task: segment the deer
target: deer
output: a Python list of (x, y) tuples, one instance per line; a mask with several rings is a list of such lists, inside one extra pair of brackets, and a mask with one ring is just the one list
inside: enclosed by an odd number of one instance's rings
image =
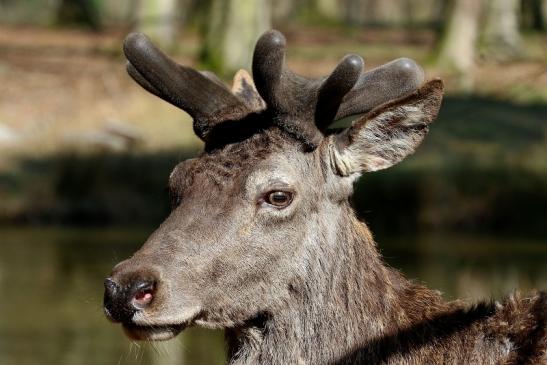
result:
[[(504, 299), (470, 304), (463, 300), (445, 301), (440, 292), (408, 279), (384, 262), (370, 231), (352, 209), (350, 199), (355, 181), (363, 174), (391, 167), (413, 153), (423, 140), (440, 107), (444, 90), (441, 79), (425, 80), (424, 70), (414, 61), (403, 57), (365, 72), (363, 58), (352, 53), (344, 57), (329, 75), (313, 80), (289, 70), (285, 59), (286, 39), (279, 31), (269, 30), (258, 39), (254, 50), (251, 75), (244, 69), (236, 73), (231, 89), (214, 74), (178, 64), (153, 45), (145, 35), (131, 32), (123, 43), (129, 75), (145, 90), (190, 114), (194, 132), (204, 143), (203, 153), (175, 166), (168, 179), (171, 213), (135, 254), (115, 266), (105, 282), (104, 312), (112, 322), (120, 324), (130, 339), (148, 341), (168, 340), (190, 326), (225, 330), (229, 364), (547, 364), (546, 293), (538, 290), (526, 295), (515, 292)], [(333, 122), (354, 116), (351, 126), (338, 130), (329, 128)]]

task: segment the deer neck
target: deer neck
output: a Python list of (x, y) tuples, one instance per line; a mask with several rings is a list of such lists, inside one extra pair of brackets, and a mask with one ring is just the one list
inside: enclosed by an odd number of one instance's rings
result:
[(339, 221), (336, 234), (322, 234), (331, 238), (332, 242), (313, 245), (312, 252), (308, 252), (307, 272), (296, 280), (291, 290), (291, 295), (285, 306), (274, 313), (261, 314), (242, 327), (227, 331), (227, 339), (230, 350), (231, 364), (309, 364), (334, 363), (359, 349), (372, 354), (378, 351), (372, 344), (380, 342), (375, 341), (417, 322), (441, 309), (444, 305), (438, 293), (408, 281), (400, 273), (384, 264), (367, 227), (356, 219), (348, 206), (347, 219)]

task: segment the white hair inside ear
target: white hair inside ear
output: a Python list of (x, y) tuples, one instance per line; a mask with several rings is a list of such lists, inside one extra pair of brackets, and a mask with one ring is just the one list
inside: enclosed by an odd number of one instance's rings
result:
[(428, 126), (436, 118), (441, 103), (443, 91), (443, 85), (441, 80), (436, 79), (426, 83), (418, 90), (409, 96), (387, 103), (376, 108), (357, 121), (346, 131), (332, 139), (329, 149), (330, 160), (333, 168), (338, 175), (347, 176), (356, 173), (375, 171), (387, 168), (399, 162), (409, 155), (413, 153), (423, 140), (428, 131)]

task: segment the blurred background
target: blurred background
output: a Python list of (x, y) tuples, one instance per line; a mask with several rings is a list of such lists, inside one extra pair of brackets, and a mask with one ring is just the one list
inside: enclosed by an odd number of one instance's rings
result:
[(368, 69), (398, 57), (412, 57), (424, 66), (428, 78), (443, 77), (448, 90), (438, 119), (418, 152), (393, 169), (364, 176), (357, 184), (354, 203), (359, 215), (368, 222), (388, 263), (402, 270), (407, 276), (442, 291), (448, 299), (460, 297), (468, 299), (499, 298), (515, 289), (547, 288), (547, 1), (541, 0), (0, 0), (0, 293), (0, 364), (221, 364), (225, 360), (222, 333), (191, 328), (173, 341), (154, 345), (129, 342), (118, 327), (107, 322), (102, 313), (102, 281), (113, 265), (136, 250), (168, 213), (167, 178), (174, 164), (199, 152), (202, 144), (193, 134), (188, 115), (144, 91), (127, 77), (120, 45), (128, 31), (143, 30), (180, 63), (216, 72), (228, 82), (238, 68), (249, 69), (254, 43), (262, 31), (275, 26), (288, 38), (288, 63), (294, 71), (310, 77), (325, 76), (346, 53), (362, 54)]

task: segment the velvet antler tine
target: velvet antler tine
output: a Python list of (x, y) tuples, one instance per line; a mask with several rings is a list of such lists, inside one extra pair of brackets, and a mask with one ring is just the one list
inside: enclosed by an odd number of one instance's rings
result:
[(228, 88), (226, 84), (215, 74), (212, 72), (205, 70), (201, 71), (199, 71), (202, 75), (206, 77), (210, 80), (216, 83), (220, 86), (227, 89)]
[[(129, 34), (124, 43), (124, 52), (128, 60), (127, 69), (130, 76), (147, 91), (184, 110), (194, 118), (194, 130), (199, 137), (212, 146), (221, 140), (226, 140), (225, 132), (230, 130), (232, 134), (245, 130), (250, 122), (261, 121), (260, 129), (267, 125), (275, 126), (302, 143), (305, 150), (314, 150), (325, 137), (327, 128), (333, 121), (352, 115), (364, 113), (382, 104), (409, 95), (420, 87), (424, 80), (423, 71), (413, 60), (402, 58), (363, 73), (364, 60), (356, 55), (346, 55), (329, 76), (315, 79), (309, 79), (292, 72), (285, 63), (286, 38), (275, 29), (264, 33), (258, 40), (254, 49), (252, 67), (253, 77), (241, 69), (236, 75), (231, 89), (213, 73), (206, 71), (198, 71), (178, 64), (155, 47), (145, 35), (138, 33)], [(225, 128), (216, 129), (217, 133), (210, 133), (217, 125), (235, 121)]]
[(263, 34), (258, 40), (254, 51), (252, 68), (256, 89), (266, 104), (268, 109), (274, 116), (273, 122), (290, 134), (304, 143), (310, 150), (315, 148), (323, 137), (320, 132), (315, 126), (312, 119), (314, 115), (318, 87), (321, 83), (320, 80), (309, 80), (296, 74), (289, 70), (285, 63), (285, 55), (286, 39), (280, 32), (272, 30)]
[(334, 119), (340, 119), (352, 115), (364, 113), (384, 103), (407, 95), (418, 89), (424, 83), (424, 71), (413, 60), (406, 58), (400, 58), (371, 70), (362, 74), (354, 87), (345, 95)]
[(344, 57), (334, 70), (322, 84), (318, 92), (317, 103), (315, 111), (315, 123), (319, 130), (325, 130), (334, 119), (337, 113), (344, 96), (353, 88), (359, 79), (364, 66), (364, 61), (360, 56), (351, 54)]
[(279, 31), (272, 30), (264, 33), (258, 40), (254, 50), (252, 68), (253, 76), (256, 88), (260, 95), (269, 106), (274, 108), (278, 107), (278, 100), (281, 83), (282, 74), (286, 71), (284, 66), (285, 60), (285, 53), (286, 39)]
[(198, 71), (178, 64), (170, 59), (153, 45), (147, 37), (139, 33), (131, 33), (124, 42), (124, 52), (131, 65), (128, 70), (133, 78), (148, 91), (189, 113), (194, 119), (194, 128), (199, 137), (204, 138), (215, 123), (234, 117), (240, 117), (246, 113), (246, 106), (225, 87), (210, 79)]
[(146, 80), (132, 64), (128, 60), (126, 67), (127, 72), (135, 82), (136, 82), (143, 88), (149, 92), (166, 101), (171, 103), (171, 101), (166, 99), (163, 94)]

